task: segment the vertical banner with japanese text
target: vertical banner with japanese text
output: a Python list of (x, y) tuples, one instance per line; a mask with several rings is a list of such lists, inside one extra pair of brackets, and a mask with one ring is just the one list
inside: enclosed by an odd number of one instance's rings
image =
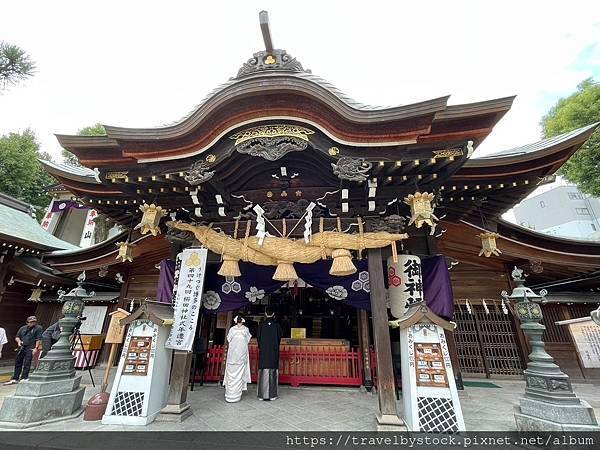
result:
[(175, 350), (188, 351), (192, 350), (201, 305), (208, 250), (197, 248), (189, 248), (178, 254), (176, 267), (174, 289), (174, 322), (165, 346)]
[(83, 248), (87, 248), (93, 244), (93, 237), (96, 223), (95, 222), (95, 218), (99, 215), (95, 209), (90, 209), (87, 213), (81, 238), (79, 246)]

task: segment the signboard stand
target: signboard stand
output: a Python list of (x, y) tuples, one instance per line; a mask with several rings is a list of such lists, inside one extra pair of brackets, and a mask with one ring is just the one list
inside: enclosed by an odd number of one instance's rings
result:
[(465, 431), (465, 426), (444, 331), (445, 329), (454, 330), (452, 324), (434, 314), (423, 303), (412, 305), (401, 319), (390, 322), (390, 326), (396, 326), (400, 328), (402, 367), (402, 392), (405, 420), (409, 431), (422, 432), (450, 433)]
[(583, 370), (588, 369), (600, 369), (600, 324), (596, 323), (591, 316), (554, 322), (558, 325), (567, 325), (572, 338), (577, 350), (578, 357)]
[(102, 419), (102, 424), (139, 425), (147, 425), (154, 420), (166, 403), (168, 390), (171, 355), (171, 350), (164, 348), (173, 320), (173, 310), (170, 304), (152, 302), (148, 302), (142, 304), (134, 313), (119, 322), (122, 326), (129, 324), (129, 327), (105, 414)]
[(191, 353), (196, 333), (202, 302), (202, 295), (208, 252), (206, 248), (191, 247), (182, 251), (177, 257), (173, 295), (174, 321), (166, 343), (166, 347), (174, 350), (174, 356), (169, 391), (166, 405), (161, 411), (156, 420), (168, 422), (181, 422), (191, 415), (192, 411), (187, 401), (187, 394), (192, 357)]

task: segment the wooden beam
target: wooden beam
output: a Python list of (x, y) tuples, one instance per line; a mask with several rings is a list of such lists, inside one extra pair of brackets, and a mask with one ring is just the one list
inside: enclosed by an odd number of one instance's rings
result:
[(377, 388), (379, 400), (379, 411), (377, 415), (377, 420), (380, 425), (401, 427), (405, 424), (398, 416), (396, 403), (395, 388), (387, 310), (386, 305), (386, 296), (383, 275), (383, 269), (381, 249), (368, 249), (368, 267), (371, 291), (370, 296), (373, 326), (373, 332), (377, 362)]
[(259, 20), (265, 46), (266, 53), (272, 53), (274, 48), (270, 31), (268, 13), (267, 11), (260, 11), (259, 16)]
[(373, 385), (371, 370), (370, 353), (370, 342), (368, 318), (368, 312), (363, 309), (357, 309), (358, 321), (359, 343), (362, 361), (363, 374), (363, 384), (367, 391), (371, 392)]

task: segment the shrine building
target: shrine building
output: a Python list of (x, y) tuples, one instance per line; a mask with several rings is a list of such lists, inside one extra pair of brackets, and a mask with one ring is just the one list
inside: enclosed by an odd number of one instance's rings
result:
[[(126, 128), (105, 125), (106, 136), (56, 136), (62, 147), (76, 155), (83, 168), (41, 161), (49, 172), (76, 201), (117, 223), (123, 231), (105, 241), (89, 247), (44, 252), (42, 262), (54, 275), (74, 279), (85, 269), (89, 281), (103, 286), (106, 302), (97, 335), (107, 332), (108, 314), (118, 308), (129, 310), (149, 299), (170, 303), (175, 258), (183, 248), (202, 245), (210, 249), (195, 356), (200, 362), (194, 376), (199, 381), (218, 381), (222, 377), (225, 335), (235, 315), (242, 312), (252, 333), (268, 304), (274, 307), (284, 331), (280, 383), (379, 387), (388, 403), (399, 380), (399, 332), (388, 327), (391, 288), (401, 286), (405, 304), (424, 301), (435, 313), (456, 323), (455, 331), (445, 331), (458, 386), (463, 377), (521, 377), (529, 349), (510, 305), (502, 301), (501, 291), (511, 291), (510, 273), (515, 266), (526, 271), (528, 287), (550, 291), (543, 306), (547, 348), (564, 370), (575, 379), (600, 377), (600, 370), (584, 367), (566, 330), (553, 322), (587, 315), (600, 304), (600, 244), (563, 239), (534, 232), (503, 220), (502, 215), (540, 186), (554, 181), (554, 174), (596, 130), (598, 123), (521, 147), (478, 156), (477, 149), (511, 107), (514, 96), (465, 104), (449, 104), (449, 96), (389, 108), (359, 103), (304, 67), (300, 60), (273, 46), (267, 25), (263, 27), (265, 47), (243, 63), (236, 74), (202, 100), (194, 110), (172, 125), (156, 128)], [(43, 296), (24, 300), (45, 327), (59, 318), (57, 295), (48, 285)], [(394, 262), (410, 255), (419, 257), (422, 282), (407, 271), (396, 271)], [(315, 239), (329, 232), (343, 234), (354, 242), (347, 250)], [(366, 242), (373, 236), (389, 236), (387, 244), (369, 248)], [(256, 365), (256, 350), (251, 351), (253, 373)], [(286, 245), (268, 245), (276, 238)]]

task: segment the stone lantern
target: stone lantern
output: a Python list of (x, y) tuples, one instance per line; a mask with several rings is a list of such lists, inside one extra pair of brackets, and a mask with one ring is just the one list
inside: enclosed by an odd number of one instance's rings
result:
[(543, 316), (539, 303), (548, 292), (542, 289), (539, 295), (524, 285), (525, 281), (522, 270), (515, 267), (511, 275), (516, 285), (510, 295), (505, 290), (500, 294), (508, 302), (513, 302), (517, 317), (521, 323), (520, 327), (527, 336), (531, 350), (528, 359), (527, 368), (524, 373), (526, 383), (525, 394), (520, 400), (515, 417), (518, 431), (567, 431), (600, 430), (593, 411), (588, 403), (579, 399), (573, 391), (569, 377), (554, 361), (553, 357), (546, 352), (542, 336), (546, 327), (540, 323)]
[(95, 296), (94, 292), (89, 293), (81, 286), (85, 280), (85, 271), (78, 278), (78, 285), (68, 293), (59, 292), (59, 299), (64, 302), (62, 310), (63, 318), (59, 320), (61, 331), (59, 339), (45, 357), (40, 360), (36, 369), (31, 375), (27, 381), (21, 381), (18, 385), (14, 396), (7, 397), (0, 410), (0, 426), (22, 428), (34, 426), (58, 420), (62, 420), (78, 416), (82, 411), (81, 407), (85, 388), (80, 386), (82, 375), (76, 375), (74, 367), (75, 358), (72, 354), (70, 338), (82, 314), (85, 305), (83, 299)]

